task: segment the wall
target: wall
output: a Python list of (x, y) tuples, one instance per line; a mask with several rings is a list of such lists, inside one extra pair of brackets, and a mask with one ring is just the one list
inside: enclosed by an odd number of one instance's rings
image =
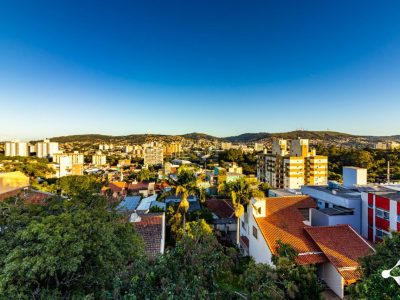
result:
[[(316, 209), (311, 209), (311, 226), (332, 226), (342, 224), (348, 224), (352, 226), (358, 233), (361, 233), (359, 226), (359, 223), (355, 222), (354, 215), (339, 215), (333, 216), (327, 215), (320, 211)], [(356, 229), (357, 225), (359, 230)]]
[(334, 266), (330, 263), (329, 262), (323, 264), (318, 267), (323, 269), (322, 270), (322, 278), (333, 292), (342, 299), (344, 296), (344, 289), (343, 280), (341, 276)]

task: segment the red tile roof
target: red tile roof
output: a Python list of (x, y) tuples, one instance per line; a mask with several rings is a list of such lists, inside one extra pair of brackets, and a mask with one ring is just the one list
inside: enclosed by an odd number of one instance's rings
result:
[(220, 199), (209, 199), (207, 200), (206, 200), (205, 204), (211, 212), (212, 212), (220, 218), (233, 218), (234, 216), (234, 209), (230, 200)]
[(139, 215), (141, 219), (139, 222), (132, 222), (138, 234), (142, 236), (145, 245), (145, 249), (148, 255), (153, 258), (160, 254), (162, 249), (161, 248), (161, 240), (163, 237), (163, 228), (164, 224), (163, 213), (151, 213), (147, 214), (141, 214)]
[(338, 271), (346, 281), (346, 284), (350, 284), (356, 281), (360, 278), (360, 273), (358, 269), (359, 265), (358, 260), (359, 258), (367, 255), (373, 251), (373, 248), (359, 235), (348, 225), (337, 225), (335, 226), (331, 226), (311, 227), (305, 228), (306, 231), (324, 253), (327, 258)]
[(304, 218), (300, 211), (303, 208), (316, 208), (315, 200), (308, 196), (292, 196), (288, 197), (276, 197), (266, 198), (266, 217), (255, 218), (256, 221), (272, 253), (277, 256), (278, 241), (291, 245), (299, 254), (297, 262), (300, 264), (309, 264), (326, 262), (327, 260), (318, 246), (304, 230)]
[(49, 198), (53, 196), (51, 193), (47, 193), (35, 190), (22, 188), (21, 188), (10, 191), (6, 193), (0, 194), (0, 201), (3, 201), (10, 197), (14, 197), (16, 196), (22, 199), (23, 199), (25, 204), (33, 204), (44, 205), (46, 204), (45, 199)]

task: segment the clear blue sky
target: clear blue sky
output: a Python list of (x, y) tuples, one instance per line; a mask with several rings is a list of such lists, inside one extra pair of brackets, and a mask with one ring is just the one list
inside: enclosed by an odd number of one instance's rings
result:
[(0, 138), (29, 138), (86, 133), (120, 134), (141, 133), (157, 133), (176, 134), (197, 131), (219, 136), (227, 136), (247, 132), (278, 132), (298, 129), (343, 131), (358, 134), (385, 135), (400, 134), (400, 1), (335, 0), (331, 1), (247, 1), (223, 0), (179, 1), (15, 1), (0, 1)]

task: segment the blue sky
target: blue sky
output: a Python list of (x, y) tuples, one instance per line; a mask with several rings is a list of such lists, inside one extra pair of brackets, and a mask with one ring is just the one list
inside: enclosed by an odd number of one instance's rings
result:
[(16, 1), (0, 1), (0, 139), (16, 138), (27, 139), (72, 134), (95, 133), (111, 134), (152, 133), (178, 134), (196, 131), (219, 136), (226, 136), (249, 132), (280, 132), (298, 129), (317, 130), (333, 130), (359, 134), (382, 135), (400, 134), (400, 1), (394, 1), (235, 1), (186, 1)]

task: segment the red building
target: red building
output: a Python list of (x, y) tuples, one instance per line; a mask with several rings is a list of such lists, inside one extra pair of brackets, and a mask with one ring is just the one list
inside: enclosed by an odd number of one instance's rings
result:
[(363, 217), (363, 235), (371, 241), (378, 242), (382, 240), (384, 236), (389, 235), (391, 231), (400, 231), (400, 192), (392, 190), (393, 191), (380, 191), (363, 193), (363, 211), (366, 217)]

